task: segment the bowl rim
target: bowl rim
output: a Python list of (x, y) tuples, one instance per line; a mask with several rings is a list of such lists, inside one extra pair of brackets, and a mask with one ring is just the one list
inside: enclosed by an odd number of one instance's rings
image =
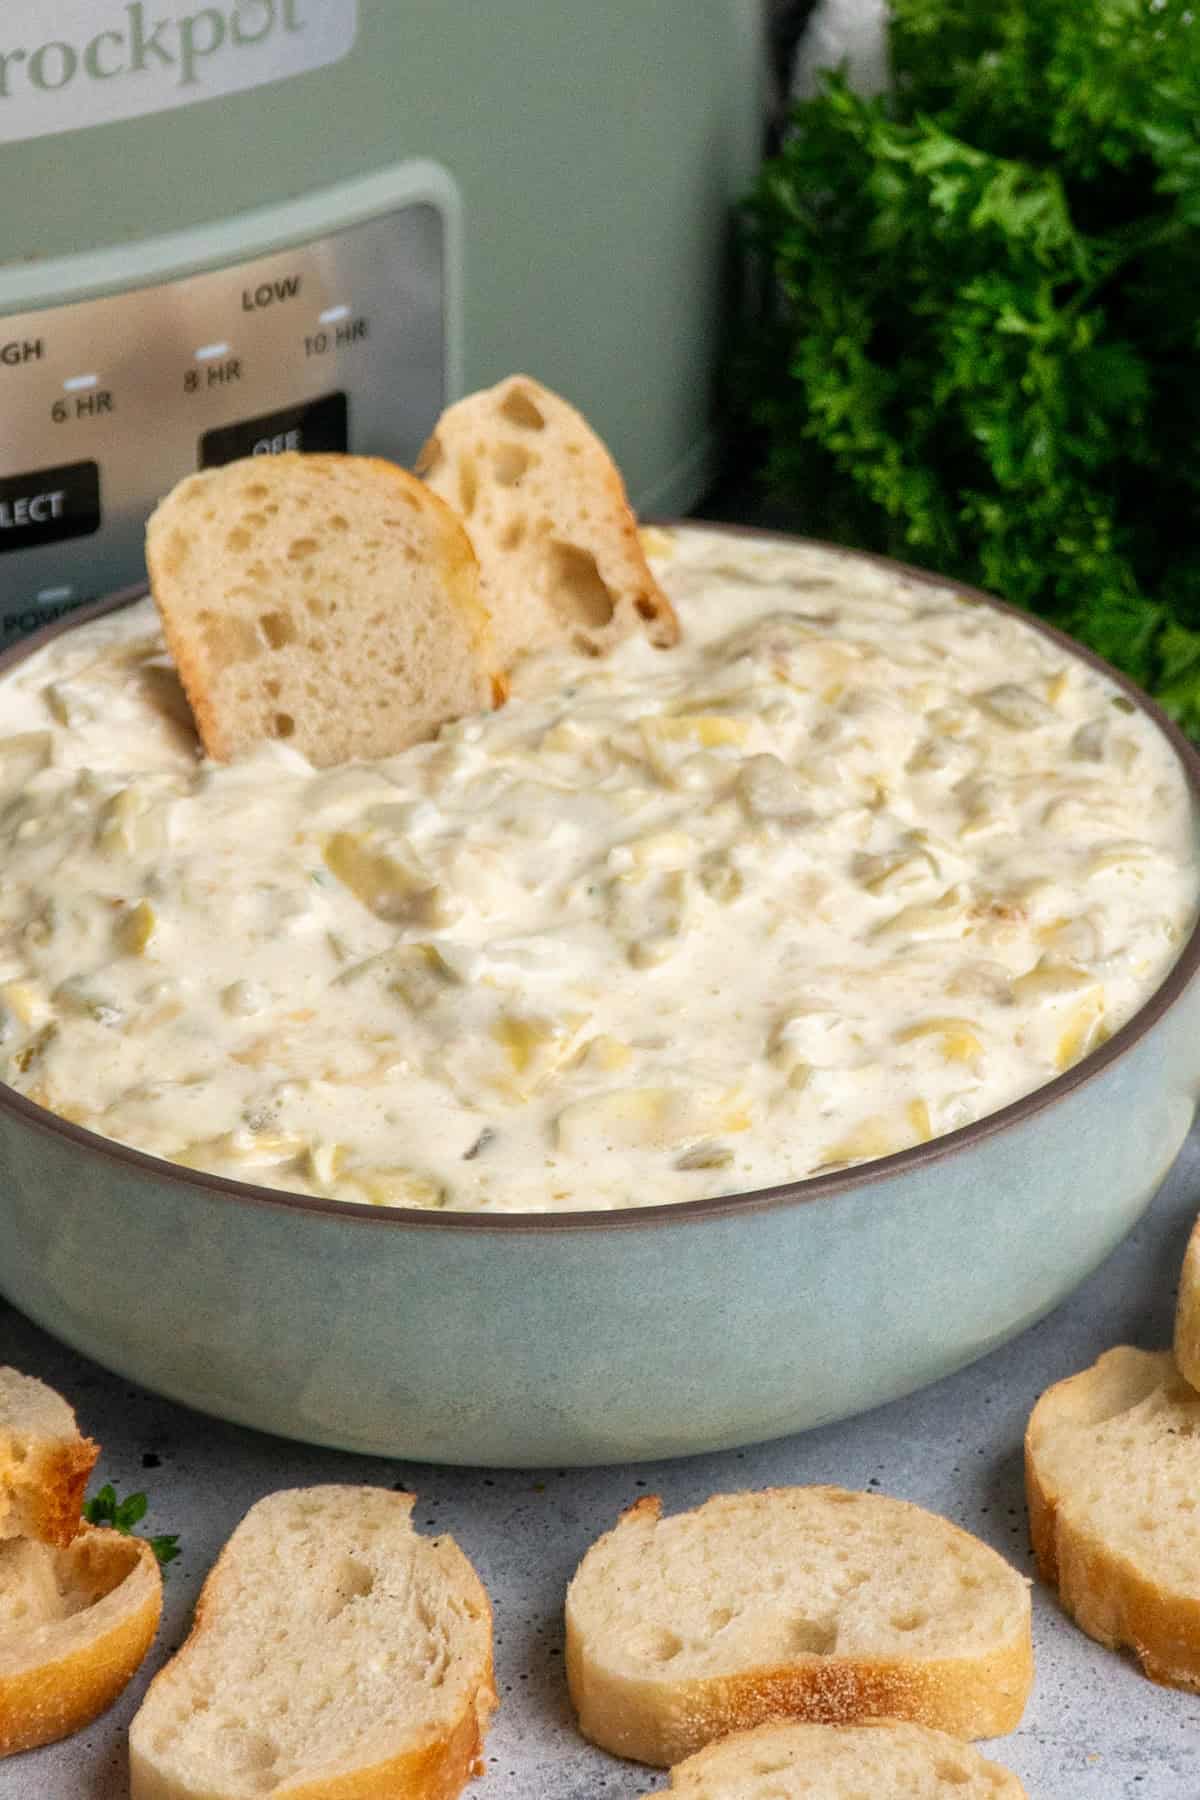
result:
[[(996, 1111), (919, 1145), (824, 1175), (813, 1175), (762, 1188), (687, 1201), (585, 1210), (503, 1212), (378, 1206), (296, 1194), (182, 1166), (100, 1135), (42, 1108), (0, 1080), (0, 1114), (109, 1161), (134, 1178), (175, 1185), (250, 1206), (272, 1208), (315, 1221), (338, 1220), (380, 1228), (508, 1234), (675, 1228), (809, 1204), (884, 1184), (970, 1151), (977, 1143), (1021, 1124), (1052, 1107), (1107, 1070), (1141, 1042), (1183, 995), (1200, 968), (1200, 913), (1185, 944), (1160, 984), (1107, 1042), (1071, 1068)], [(929, 589), (949, 590), (1014, 619), (1043, 636), (1114, 684), (1168, 741), (1182, 769), (1200, 819), (1200, 752), (1158, 705), (1131, 680), (1096, 654), (1047, 622), (980, 589), (893, 558), (782, 530), (697, 519), (647, 519), (644, 524), (664, 530), (695, 530), (825, 552), (847, 561), (865, 561)], [(148, 583), (141, 582), (71, 611), (0, 652), (0, 678), (70, 629), (147, 597)]]

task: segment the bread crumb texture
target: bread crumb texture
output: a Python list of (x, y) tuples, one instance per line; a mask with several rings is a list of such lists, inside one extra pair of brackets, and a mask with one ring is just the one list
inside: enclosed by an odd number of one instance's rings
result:
[(289, 743), (317, 766), (385, 756), (433, 734), (442, 722), (491, 707), (498, 670), (472, 546), (459, 520), (420, 480), (388, 462), (367, 457), (289, 454), (240, 461), (186, 478), (163, 500), (147, 526), (146, 553), (152, 593), (205, 750), (214, 759), (228, 762), (269, 739)]
[(18, 1537), (0, 1543), (0, 1756), (57, 1741), (84, 1727), (111, 1705), (137, 1670), (153, 1640), (161, 1611), (161, 1575), (155, 1553), (146, 1541), (108, 1529), (85, 1526), (65, 1549)]
[(452, 406), (442, 416), (417, 463), (418, 474), (462, 517), (477, 555), (501, 664), (508, 668), (520, 655), (563, 642), (585, 655), (601, 656), (625, 636), (644, 631), (656, 646), (666, 648), (678, 641), (679, 627), (673, 608), (651, 571), (619, 471), (606, 448), (581, 415), (562, 398), (528, 376), (515, 375)]
[(1104, 1354), (1092, 1367), (1049, 1388), (1033, 1409), (1026, 1436), (1026, 1472), (1032, 1542), (1042, 1577), (1057, 1587), (1063, 1605), (1085, 1632), (1109, 1648), (1131, 1648), (1148, 1677), (1163, 1683), (1200, 1691), (1200, 1397), (1181, 1374), (1172, 1355), (1119, 1346)]
[(1013, 1774), (983, 1757), (970, 1746), (946, 1734), (910, 1723), (878, 1721), (857, 1726), (788, 1723), (735, 1733), (691, 1757), (671, 1771), (670, 1793), (680, 1800), (889, 1800), (1026, 1800), (1024, 1788)]
[(657, 1766), (667, 1766), (731, 1731), (785, 1718), (840, 1724), (884, 1716), (911, 1720), (971, 1739), (1013, 1730), (1024, 1708), (1033, 1673), (1028, 1585), (996, 1552), (939, 1517), (897, 1500), (827, 1486), (715, 1496), (696, 1510), (664, 1519), (657, 1499), (641, 1500), (586, 1554), (567, 1593), (567, 1677), (583, 1733), (604, 1748)]
[(152, 1683), (129, 1733), (133, 1800), (262, 1800), (386, 1800), (450, 1800), (478, 1768), (485, 1730), (496, 1701), (493, 1681), (491, 1612), (486, 1593), (467, 1560), (449, 1537), (421, 1538), (411, 1528), (412, 1495), (348, 1485), (277, 1492), (255, 1505), (235, 1531), (203, 1586), (190, 1638)]

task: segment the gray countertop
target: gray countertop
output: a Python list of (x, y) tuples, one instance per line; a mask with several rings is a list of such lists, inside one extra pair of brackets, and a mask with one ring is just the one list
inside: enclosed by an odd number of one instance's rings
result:
[[(419, 1525), (451, 1532), (477, 1566), (494, 1601), (501, 1708), (487, 1744), (488, 1775), (471, 1790), (482, 1800), (633, 1800), (664, 1781), (591, 1748), (574, 1731), (562, 1675), (561, 1612), (564, 1587), (583, 1550), (638, 1494), (659, 1491), (669, 1511), (691, 1506), (715, 1490), (821, 1481), (880, 1490), (921, 1503), (979, 1534), (1031, 1575), (1020, 1466), (1025, 1417), (1040, 1391), (1118, 1341), (1159, 1348), (1169, 1342), (1178, 1267), (1200, 1199), (1200, 1136), (1194, 1136), (1153, 1206), (1126, 1243), (1056, 1313), (1006, 1348), (914, 1397), (838, 1426), (744, 1451), (654, 1465), (575, 1471), (477, 1471), (380, 1461), (300, 1446), (207, 1419), (110, 1376), (0, 1304), (0, 1360), (42, 1377), (73, 1400), (84, 1428), (104, 1445), (95, 1477), (151, 1496), (145, 1530), (179, 1532), (182, 1555), (167, 1571), (165, 1615), (159, 1638), (139, 1677), (109, 1714), (70, 1741), (0, 1763), (0, 1800), (122, 1800), (128, 1794), (124, 1734), (147, 1678), (181, 1640), (200, 1581), (224, 1540), (252, 1501), (276, 1487), (331, 1481), (398, 1485), (416, 1490)], [(1023, 1778), (1031, 1800), (1200, 1800), (1200, 1697), (1154, 1687), (1128, 1659), (1101, 1650), (1065, 1620), (1048, 1591), (1034, 1585), (1037, 1681), (1022, 1727), (994, 1752)], [(1003, 1196), (997, 1196), (996, 1230), (1004, 1230)]]

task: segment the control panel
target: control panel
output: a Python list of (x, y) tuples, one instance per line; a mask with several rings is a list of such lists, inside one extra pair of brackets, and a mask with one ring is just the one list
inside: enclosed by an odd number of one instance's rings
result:
[(320, 236), (199, 273), (0, 318), (0, 643), (27, 632), (80, 603), (142, 578), (144, 523), (160, 497), (184, 474), (246, 456), (295, 451), (357, 451), (411, 463), (448, 396), (452, 384), (454, 311), (448, 266), (454, 247), (444, 205), (432, 192)]

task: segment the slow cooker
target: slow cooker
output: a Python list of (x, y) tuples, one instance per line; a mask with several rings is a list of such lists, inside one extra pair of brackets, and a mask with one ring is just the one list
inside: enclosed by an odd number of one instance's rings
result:
[(0, 638), (11, 638), (141, 573), (144, 518), (165, 488), (194, 467), (286, 449), (351, 449), (410, 461), (446, 400), (524, 368), (577, 403), (611, 445), (640, 510), (682, 511), (701, 494), (711, 469), (710, 411), (731, 203), (747, 187), (761, 146), (762, 0), (496, 0), (74, 0), (6, 0), (0, 15)]

